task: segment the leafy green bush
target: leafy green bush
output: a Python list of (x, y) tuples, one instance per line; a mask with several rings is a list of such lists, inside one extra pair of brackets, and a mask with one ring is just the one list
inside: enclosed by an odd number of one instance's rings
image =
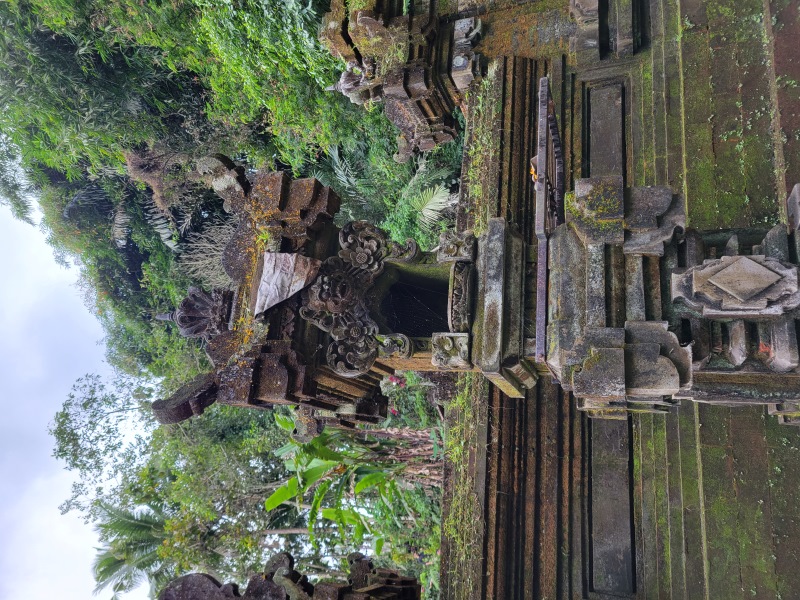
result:
[[(438, 598), (438, 570), (441, 516), (440, 467), (434, 446), (422, 431), (394, 430), (391, 438), (371, 439), (339, 430), (327, 429), (307, 445), (292, 441), (275, 452), (285, 459), (286, 470), (295, 474), (265, 500), (267, 512), (286, 505), (307, 507), (308, 528), (314, 544), (318, 544), (318, 535), (329, 535), (334, 524), (334, 541), (326, 537), (326, 543), (340, 545), (344, 553), (357, 549), (376, 556), (379, 563), (421, 577), (426, 590), (426, 598)], [(288, 432), (295, 427), (292, 419), (277, 412), (275, 421)]]
[(368, 123), (364, 124), (363, 113), (339, 94), (326, 92), (324, 88), (335, 81), (340, 65), (316, 38), (323, 7), (318, 3), (302, 3), (296, 0), (240, 0), (222, 3), (205, 0), (181, 0), (166, 3), (119, 0), (86, 2), (75, 0), (31, 0), (31, 5), (46, 25), (56, 32), (75, 36), (105, 59), (119, 48), (134, 48), (151, 57), (153, 65), (176, 75), (192, 74), (209, 92), (206, 98), (208, 115), (215, 121), (231, 124), (259, 124), (269, 132), (278, 155), (297, 172), (320, 151), (338, 144), (347, 145), (352, 140), (372, 138)]
[[(181, 337), (175, 328), (154, 319), (155, 313), (172, 311), (184, 297), (190, 281), (179, 269), (174, 254), (147, 222), (140, 208), (142, 200), (135, 200), (143, 192), (126, 184), (123, 179), (105, 179), (95, 198), (81, 202), (81, 188), (76, 184), (49, 185), (41, 188), (40, 202), (51, 245), (62, 260), (77, 260), (80, 270), (81, 285), (87, 304), (96, 312), (104, 328), (107, 358), (111, 365), (130, 375), (146, 375), (165, 378), (164, 386), (173, 388), (208, 367), (207, 359), (197, 341)], [(130, 241), (122, 251), (113, 242), (113, 222), (111, 218), (115, 208), (124, 198), (127, 202), (130, 219)]]
[(414, 162), (412, 176), (391, 195), (383, 197), (387, 210), (385, 219), (381, 224), (397, 242), (410, 238), (415, 239), (424, 248), (429, 249), (437, 245), (439, 232), (452, 225), (452, 221), (445, 216), (447, 208), (455, 202), (455, 195), (451, 196), (450, 191), (458, 189), (459, 184), (463, 151), (463, 116), (457, 110), (458, 121), (461, 127), (461, 135), (455, 141), (439, 146), (429, 153), (418, 156)]
[(375, 557), (376, 564), (390, 568), (400, 568), (405, 575), (417, 577), (422, 585), (424, 600), (438, 600), (440, 593), (439, 575), (441, 534), (441, 496), (426, 491), (418, 486), (403, 490), (401, 501), (403, 509), (384, 503), (376, 505), (373, 516), (376, 522), (381, 524), (380, 534), (392, 543), (386, 555)]
[(126, 48), (107, 46), (102, 53), (97, 53), (87, 41), (71, 35), (53, 35), (29, 4), (2, 2), (0, 6), (0, 56), (3, 66), (0, 71), (0, 130), (20, 150), (24, 164), (30, 167), (42, 165), (64, 174), (69, 179), (77, 179), (87, 170), (96, 174), (106, 168), (122, 172), (122, 149), (146, 142), (160, 134), (164, 125), (152, 113), (167, 112), (179, 99), (180, 91), (172, 82), (169, 73), (155, 64), (153, 51), (143, 47)]
[(424, 429), (441, 426), (441, 419), (439, 413), (428, 397), (433, 385), (419, 374), (411, 370), (384, 378), (381, 383), (381, 390), (388, 399), (389, 403), (389, 413), (384, 423), (384, 427), (410, 427), (418, 429)]

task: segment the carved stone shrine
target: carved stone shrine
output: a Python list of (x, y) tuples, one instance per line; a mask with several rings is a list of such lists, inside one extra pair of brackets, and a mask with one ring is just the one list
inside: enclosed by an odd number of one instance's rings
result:
[(354, 103), (384, 102), (386, 117), (399, 128), (397, 162), (406, 162), (414, 152), (432, 150), (436, 145), (453, 140), (456, 135), (452, 110), (462, 102), (466, 89), (481, 70), (481, 58), (472, 49), (480, 38), (481, 22), (475, 17), (464, 18), (451, 23), (441, 23), (436, 17), (436, 3), (432, 0), (414, 0), (404, 13), (403, 3), (368, 1), (358, 9), (350, 10), (344, 0), (333, 0), (329, 12), (324, 15), (320, 38), (333, 55), (347, 64), (337, 83), (328, 90), (343, 93)]
[(199, 166), (207, 182), (224, 200), (226, 209), (239, 215), (239, 226), (223, 252), (223, 267), (234, 283), (234, 290), (192, 290), (175, 312), (157, 318), (174, 321), (183, 335), (205, 339), (206, 351), (214, 369), (177, 391), (172, 397), (154, 402), (153, 411), (161, 423), (174, 423), (201, 413), (214, 402), (244, 407), (268, 409), (277, 404), (297, 406), (295, 438), (309, 441), (326, 425), (353, 429), (357, 424), (380, 422), (386, 415), (386, 401), (379, 389), (380, 380), (392, 371), (376, 364), (357, 381), (329, 366), (319, 349), (329, 345), (328, 334), (300, 317), (302, 303), (299, 292), (318, 280), (324, 262), (338, 247), (338, 231), (331, 218), (339, 210), (339, 197), (315, 180), (292, 181), (283, 173), (258, 172), (250, 182), (239, 168), (223, 156), (205, 158)]

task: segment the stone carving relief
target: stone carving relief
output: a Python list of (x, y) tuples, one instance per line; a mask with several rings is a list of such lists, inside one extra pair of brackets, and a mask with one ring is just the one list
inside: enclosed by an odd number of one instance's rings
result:
[(327, 363), (335, 372), (347, 377), (356, 377), (368, 372), (378, 356), (391, 356), (410, 357), (413, 350), (411, 340), (403, 334), (380, 334), (378, 325), (369, 314), (365, 297), (378, 276), (383, 272), (385, 261), (414, 261), (420, 255), (416, 243), (410, 240), (404, 245), (388, 241), (384, 232), (365, 221), (347, 223), (339, 233), (340, 250), (338, 256), (330, 257), (322, 264), (318, 277), (310, 287), (303, 292), (303, 305), (300, 310), (300, 316), (330, 334), (333, 339), (326, 352)]
[(466, 333), (434, 333), (432, 337), (432, 363), (435, 367), (446, 370), (453, 369), (470, 369), (472, 366), (469, 359), (470, 347), (470, 334)]
[(456, 89), (460, 92), (466, 91), (470, 84), (480, 72), (481, 57), (473, 49), (480, 39), (483, 31), (482, 21), (476, 17), (468, 17), (458, 20), (454, 23), (452, 57), (450, 65), (450, 75), (454, 82)]
[(702, 264), (680, 272), (673, 272), (671, 286), (673, 301), (678, 301), (687, 308), (708, 319), (760, 319), (778, 317), (796, 309), (800, 304), (797, 267), (763, 255), (747, 256), (724, 256), (718, 259), (707, 260)]
[(440, 233), (439, 244), (436, 257), (437, 261), (441, 263), (452, 262), (472, 262), (475, 256), (476, 242), (476, 238), (471, 230), (460, 233), (450, 230)]
[(332, 86), (328, 87), (325, 91), (338, 91), (347, 97), (353, 104), (362, 105), (368, 102), (376, 102), (383, 99), (383, 88), (382, 81), (375, 81), (375, 60), (365, 56), (360, 63), (355, 60), (348, 61), (345, 69), (341, 74), (339, 80)]
[(456, 333), (465, 333), (469, 332), (472, 319), (472, 308), (473, 267), (470, 263), (458, 262), (451, 266), (448, 305), (448, 323), (450, 331)]

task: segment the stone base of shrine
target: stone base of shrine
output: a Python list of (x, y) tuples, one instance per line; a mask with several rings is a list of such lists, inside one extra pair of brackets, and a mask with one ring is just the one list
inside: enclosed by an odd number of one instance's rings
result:
[(500, 218), (489, 219), (487, 234), (479, 239), (477, 270), (478, 274), (476, 316), (473, 332), (473, 363), (496, 386), (510, 397), (524, 398), (527, 390), (535, 386), (538, 377), (534, 369), (524, 356), (524, 309), (526, 253), (524, 240), (515, 227)]

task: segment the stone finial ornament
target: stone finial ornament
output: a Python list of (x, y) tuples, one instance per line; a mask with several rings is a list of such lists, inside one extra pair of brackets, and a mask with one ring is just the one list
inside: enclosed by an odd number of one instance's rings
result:
[(233, 295), (231, 291), (216, 289), (209, 293), (197, 287), (190, 287), (187, 296), (173, 312), (155, 315), (157, 320), (174, 322), (178, 327), (181, 335), (185, 337), (209, 339), (226, 330), (231, 310)]
[(199, 375), (189, 383), (185, 385), (169, 398), (154, 401), (152, 405), (153, 412), (159, 422), (163, 424), (173, 424), (203, 413), (205, 409), (216, 401), (218, 387), (215, 374), (211, 373)]
[(686, 215), (683, 198), (673, 192), (669, 187), (659, 186), (635, 187), (629, 190), (625, 202), (625, 241), (623, 245), (623, 253), (651, 256), (663, 256), (666, 243), (670, 242), (676, 234), (682, 235), (686, 227)]

